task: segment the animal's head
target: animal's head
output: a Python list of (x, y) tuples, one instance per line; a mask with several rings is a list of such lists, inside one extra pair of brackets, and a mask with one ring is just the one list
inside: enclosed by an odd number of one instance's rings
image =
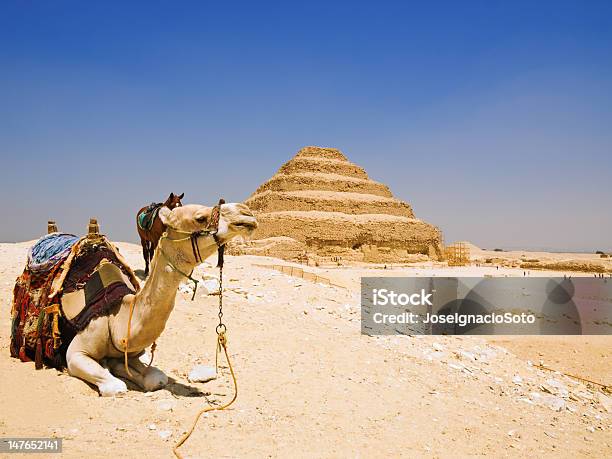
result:
[[(203, 258), (210, 256), (217, 249), (217, 241), (223, 244), (238, 236), (249, 237), (257, 227), (257, 221), (250, 209), (244, 203), (225, 203), (220, 206), (220, 215), (216, 233), (216, 239), (211, 235), (198, 236), (198, 245)], [(159, 212), (159, 216), (167, 229), (169, 239), (178, 240), (188, 238), (182, 243), (176, 243), (177, 247), (188, 256), (192, 251), (191, 243), (188, 239), (189, 234), (201, 231), (211, 230), (210, 223), (214, 207), (191, 204), (187, 204), (173, 209), (163, 208)]]
[(172, 210), (173, 209), (177, 207), (181, 207), (182, 206), (182, 202), (181, 201), (184, 196), (184, 193), (177, 195), (171, 192), (168, 198), (164, 203), (164, 206)]

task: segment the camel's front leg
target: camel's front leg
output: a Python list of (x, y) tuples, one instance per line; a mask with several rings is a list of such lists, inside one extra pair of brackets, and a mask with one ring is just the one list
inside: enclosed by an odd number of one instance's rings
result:
[(112, 373), (122, 378), (130, 380), (146, 391), (153, 391), (158, 390), (166, 386), (168, 382), (168, 376), (157, 368), (152, 366), (148, 367), (137, 357), (128, 358), (129, 367), (132, 377), (126, 372), (123, 359), (108, 359), (108, 365)]
[(77, 377), (97, 386), (101, 396), (113, 396), (127, 391), (127, 387), (125, 383), (111, 374), (108, 370), (104, 368), (94, 359), (79, 347), (80, 344), (79, 335), (73, 341), (68, 348), (66, 357), (68, 369), (70, 375)]

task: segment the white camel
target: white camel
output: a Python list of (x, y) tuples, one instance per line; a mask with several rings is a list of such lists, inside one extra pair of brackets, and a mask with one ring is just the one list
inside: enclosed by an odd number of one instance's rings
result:
[[(174, 307), (177, 290), (180, 284), (199, 262), (195, 258), (192, 244), (187, 235), (207, 228), (212, 208), (198, 205), (187, 205), (173, 209), (162, 208), (158, 214), (167, 227), (166, 236), (161, 239), (151, 265), (151, 272), (142, 289), (134, 295), (127, 295), (111, 314), (94, 320), (74, 338), (67, 350), (66, 360), (69, 373), (97, 386), (102, 396), (112, 396), (127, 391), (127, 385), (117, 376), (131, 381), (146, 391), (158, 390), (167, 384), (169, 378), (160, 370), (152, 366), (148, 367), (139, 360), (139, 356), (160, 336)], [(238, 203), (222, 204), (216, 240), (210, 233), (197, 236), (197, 247), (203, 261), (217, 250), (217, 242), (222, 244), (239, 235), (248, 236), (257, 226), (256, 219), (246, 205)], [(122, 343), (126, 336), (129, 313), (132, 300), (134, 302), (128, 353), (128, 359), (131, 377), (124, 368)], [(104, 359), (107, 369), (99, 363)]]

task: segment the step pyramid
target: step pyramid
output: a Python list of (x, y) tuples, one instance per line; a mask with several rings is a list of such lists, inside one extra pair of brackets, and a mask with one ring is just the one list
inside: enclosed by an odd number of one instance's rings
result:
[(387, 186), (370, 179), (364, 169), (348, 160), (342, 152), (336, 149), (311, 146), (303, 148), (290, 160), (281, 167), (274, 176), (260, 186), (245, 202), (256, 214), (259, 224), (252, 241), (241, 246), (240, 252), (272, 256), (289, 259), (304, 255), (325, 258), (370, 262), (395, 262), (414, 261), (414, 254), (426, 255), (434, 260), (442, 257), (440, 229), (416, 218), (410, 205), (394, 197)]

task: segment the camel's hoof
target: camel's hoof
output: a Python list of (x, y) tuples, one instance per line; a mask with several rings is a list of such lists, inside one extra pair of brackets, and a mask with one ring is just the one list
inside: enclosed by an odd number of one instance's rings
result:
[(143, 383), (145, 391), (154, 391), (164, 388), (168, 383), (168, 379), (167, 375), (160, 370), (155, 368), (150, 368), (146, 374)]
[(116, 395), (127, 392), (127, 388), (126, 383), (119, 379), (115, 378), (103, 383), (98, 386), (99, 390), (101, 396), (106, 397), (116, 396)]

